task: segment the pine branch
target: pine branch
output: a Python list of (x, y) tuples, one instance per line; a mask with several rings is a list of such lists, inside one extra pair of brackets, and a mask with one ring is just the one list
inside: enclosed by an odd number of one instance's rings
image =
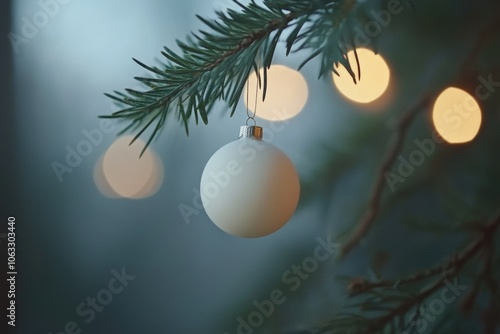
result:
[[(365, 298), (356, 304), (352, 304), (350, 308), (358, 308), (362, 310), (364, 315), (351, 312), (339, 314), (330, 321), (316, 333), (364, 333), (368, 334), (383, 333), (387, 328), (391, 328), (390, 333), (395, 333), (399, 330), (404, 330), (408, 325), (404, 320), (404, 316), (413, 309), (418, 308), (448, 281), (458, 276), (463, 268), (470, 263), (481, 254), (487, 254), (492, 252), (496, 234), (500, 228), (500, 214), (498, 214), (485, 225), (481, 232), (481, 236), (462, 251), (453, 256), (447, 263), (435, 267), (397, 281), (362, 282), (350, 287), (353, 294)], [(416, 294), (411, 293), (401, 289), (404, 285), (419, 283), (438, 274), (442, 274), (423, 290)], [(373, 319), (368, 316), (371, 311), (379, 315)], [(487, 322), (487, 328), (495, 328), (493, 323)], [(385, 313), (380, 316), (380, 312)]]
[[(481, 229), (482, 237), (469, 246), (466, 250), (459, 254), (452, 256), (450, 260), (445, 263), (428, 269), (423, 271), (398, 280), (386, 280), (375, 282), (370, 282), (363, 279), (354, 280), (348, 288), (352, 297), (353, 296), (361, 294), (373, 289), (384, 288), (396, 289), (397, 287), (415, 283), (443, 273), (451, 270), (455, 271), (459, 269), (483, 248), (493, 246), (488, 241), (500, 226), (500, 215), (498, 215), (485, 228)], [(493, 250), (487, 253), (489, 254), (493, 254)], [(492, 284), (490, 280), (488, 284)], [(488, 258), (491, 262), (491, 257)], [(492, 269), (488, 266), (486, 267)]]
[(200, 118), (206, 125), (210, 113), (216, 101), (222, 100), (228, 103), (232, 116), (236, 109), (246, 81), (252, 70), (257, 71), (260, 64), (264, 69), (263, 83), (265, 96), (267, 70), (272, 63), (274, 52), (283, 34), (287, 31), (286, 46), (287, 54), (293, 51), (308, 49), (311, 53), (301, 66), (318, 56), (322, 56), (320, 77), (342, 64), (356, 81), (347, 57), (347, 45), (352, 45), (352, 28), (356, 21), (351, 17), (358, 6), (354, 0), (320, 0), (312, 1), (290, 0), (265, 0), (263, 5), (258, 5), (252, 1), (249, 5), (245, 6), (236, 1), (242, 11), (229, 9), (227, 13), (217, 12), (218, 20), (210, 20), (197, 16), (207, 27), (209, 31), (201, 31), (188, 37), (186, 42), (178, 41), (180, 54), (166, 47), (162, 53), (167, 62), (160, 68), (147, 65), (135, 59), (133, 60), (151, 73), (153, 77), (136, 77), (149, 89), (144, 91), (129, 90), (106, 95), (122, 106), (122, 109), (103, 118), (115, 118), (130, 121), (124, 131), (139, 130), (132, 143), (148, 128), (157, 122), (144, 150), (148, 146), (166, 123), (168, 114), (176, 112), (178, 121), (182, 121), (187, 134), (190, 134), (188, 124), (193, 115), (197, 125)]
[(428, 288), (406, 303), (401, 305), (385, 316), (380, 318), (372, 325), (367, 328), (363, 333), (371, 334), (376, 333), (385, 327), (387, 322), (400, 315), (405, 314), (414, 307), (422, 303), (427, 298), (432, 295), (442, 287), (446, 281), (452, 279), (458, 275), (461, 269), (479, 253), (491, 245), (494, 239), (494, 236), (500, 225), (500, 215), (497, 215), (485, 229), (481, 238), (474, 242), (464, 251), (460, 254), (454, 257), (445, 267), (450, 267), (452, 270), (442, 277), (438, 279)]

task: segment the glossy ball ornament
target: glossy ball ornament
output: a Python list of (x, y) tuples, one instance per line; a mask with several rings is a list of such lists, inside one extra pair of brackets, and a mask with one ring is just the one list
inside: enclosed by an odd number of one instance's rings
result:
[(298, 204), (300, 193), (300, 185), (297, 171), (288, 157), (280, 150), (273, 145), (262, 140), (262, 128), (255, 126), (242, 126), (240, 132), (240, 139), (227, 144), (218, 150), (209, 160), (202, 174), (200, 187), (202, 203), (207, 214), (214, 224), (224, 231), (234, 236), (249, 238), (266, 236), (276, 231), (286, 224), (293, 214)]

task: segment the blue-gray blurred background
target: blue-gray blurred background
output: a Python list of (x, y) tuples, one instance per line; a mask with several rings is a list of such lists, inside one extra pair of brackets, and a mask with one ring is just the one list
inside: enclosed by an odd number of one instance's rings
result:
[[(277, 233), (260, 239), (241, 239), (227, 235), (214, 226), (202, 210), (186, 223), (178, 207), (183, 203), (191, 205), (204, 165), (216, 150), (234, 139), (246, 117), (243, 102), (232, 119), (223, 103), (212, 113), (209, 125), (192, 126), (189, 138), (173, 117), (152, 147), (163, 164), (164, 178), (156, 194), (139, 200), (110, 198), (99, 191), (94, 174), (99, 160), (114, 141), (122, 125), (117, 123), (76, 167), (59, 179), (54, 170), (54, 162), (65, 162), (68, 147), (75, 149), (85, 137), (83, 132), (100, 129), (100, 116), (117, 109), (102, 93), (136, 86), (133, 76), (147, 75), (131, 58), (154, 64), (163, 45), (177, 49), (174, 41), (203, 26), (194, 14), (214, 17), (214, 11), (234, 5), (228, 1), (176, 0), (69, 1), (59, 4), (54, 16), (15, 49), (7, 37), (11, 31), (20, 35), (27, 19), (43, 9), (38, 1), (19, 0), (0, 3), (2, 40), (1, 59), (1, 162), (2, 166), (1, 233), (6, 233), (5, 219), (13, 215), (17, 220), (18, 308), (16, 333), (61, 333), (73, 321), (83, 333), (236, 333), (238, 317), (246, 318), (255, 308), (252, 301), (268, 299), (274, 288), (283, 290), (287, 299), (254, 333), (284, 333), (309, 328), (329, 318), (345, 301), (345, 286), (334, 278), (340, 275), (369, 275), (374, 253), (388, 259), (387, 275), (408, 271), (442, 259), (462, 241), (461, 237), (409, 232), (395, 224), (404, 215), (427, 213), (447, 217), (439, 206), (440, 200), (423, 180), (415, 196), (402, 195), (384, 212), (386, 228), (376, 228), (368, 242), (339, 264), (333, 255), (293, 292), (282, 280), (282, 274), (312, 254), (320, 238), (337, 235), (356, 222), (365, 209), (371, 187), (397, 117), (425, 92), (451, 84), (476, 35), (472, 17), (489, 16), (470, 0), (463, 3), (422, 1), (418, 12), (405, 11), (379, 36), (379, 46), (392, 70), (392, 98), (386, 105), (370, 110), (345, 100), (335, 89), (330, 78), (317, 79), (318, 64), (313, 62), (302, 71), (308, 85), (309, 97), (303, 113), (290, 120), (272, 141), (290, 157), (299, 171), (304, 190), (299, 209), (290, 222)], [(107, 288), (115, 270), (136, 277), (89, 322), (76, 312), (79, 305)], [(465, 152), (448, 151), (438, 164), (449, 178), (460, 154), (482, 166), (498, 166), (471, 149)], [(430, 135), (429, 116), (421, 115), (416, 122), (409, 141)], [(306, 55), (300, 53), (285, 57), (284, 50), (277, 50), (275, 61), (296, 69)], [(492, 51), (482, 59), (483, 69), (499, 60)], [(426, 166), (409, 183), (416, 184), (430, 172)], [(498, 97), (487, 101), (487, 106), (497, 105)]]

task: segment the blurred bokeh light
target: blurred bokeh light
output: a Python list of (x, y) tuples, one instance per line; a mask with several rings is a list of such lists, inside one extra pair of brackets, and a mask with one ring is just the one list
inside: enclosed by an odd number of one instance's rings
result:
[[(333, 74), (333, 80), (336, 87), (342, 95), (352, 101), (360, 103), (370, 103), (378, 99), (385, 93), (389, 86), (390, 78), (390, 70), (386, 62), (382, 56), (376, 54), (371, 50), (364, 48), (358, 48), (357, 53), (361, 69), (361, 78), (355, 83), (351, 76), (343, 66), (339, 66), (337, 70), (340, 76)], [(359, 78), (359, 74), (354, 51), (348, 51), (348, 58), (357, 79)]]
[[(266, 98), (262, 102), (262, 98), (264, 74), (262, 68), (260, 71), (260, 76), (263, 84), (258, 88), (258, 77), (255, 72), (250, 75), (244, 91), (244, 97), (245, 103), (249, 109), (253, 112), (255, 108), (256, 89), (258, 89), (257, 96), (257, 112), (256, 116), (269, 121), (279, 121), (289, 119), (300, 113), (304, 107), (308, 99), (308, 86), (306, 81), (301, 73), (286, 66), (280, 65), (273, 65), (268, 69), (267, 76), (267, 85)], [(248, 90), (248, 101), (247, 98), (247, 88)]]
[(156, 193), (162, 184), (164, 175), (163, 166), (160, 160), (152, 149), (147, 148), (141, 158), (139, 158), (141, 151), (145, 144), (142, 140), (138, 139), (131, 145), (132, 136), (124, 136), (116, 140), (97, 163), (94, 172), (94, 179), (98, 188), (105, 196), (113, 198), (123, 197), (133, 199), (140, 199), (149, 197)]
[(432, 116), (434, 126), (438, 133), (449, 143), (455, 144), (468, 142), (473, 140), (480, 130), (482, 119), (482, 114), (480, 106), (474, 98), (467, 92), (461, 89), (453, 87), (449, 87), (442, 92), (438, 97), (434, 105)]

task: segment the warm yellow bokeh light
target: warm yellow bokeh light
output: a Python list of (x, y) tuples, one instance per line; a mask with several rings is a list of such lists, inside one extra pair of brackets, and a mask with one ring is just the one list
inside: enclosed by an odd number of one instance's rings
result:
[[(306, 104), (308, 97), (308, 88), (307, 83), (301, 73), (297, 71), (282, 65), (272, 65), (267, 72), (267, 88), (265, 101), (262, 101), (262, 93), (264, 77), (263, 69), (260, 70), (262, 85), (258, 91), (257, 104), (257, 112), (256, 116), (266, 120), (275, 121), (285, 120), (293, 117), (300, 113)], [(253, 113), (255, 106), (255, 98), (258, 82), (256, 73), (255, 72), (250, 75), (243, 93), (245, 103)], [(247, 102), (247, 86), (249, 98)]]
[(354, 51), (349, 51), (347, 55), (353, 71), (356, 75), (357, 83), (354, 82), (351, 76), (344, 67), (341, 65), (336, 69), (340, 75), (333, 74), (333, 81), (340, 93), (350, 100), (361, 103), (370, 103), (382, 96), (389, 86), (390, 78), (390, 69), (382, 56), (376, 54), (371, 50), (363, 48), (358, 48), (357, 52), (361, 70), (361, 79), (358, 81), (359, 75), (355, 54)]
[(104, 155), (98, 162), (94, 171), (94, 180), (99, 190), (108, 197), (117, 198), (121, 197), (133, 199), (139, 199), (148, 197), (157, 192), (163, 180), (164, 173), (162, 164), (160, 160), (150, 148), (147, 149), (141, 158), (138, 157), (145, 144), (142, 140), (137, 140), (133, 145), (129, 145), (132, 138), (131, 136), (126, 136), (118, 139), (111, 145)]
[(482, 120), (482, 114), (480, 106), (474, 98), (468, 93), (461, 89), (453, 87), (449, 87), (440, 94), (434, 105), (432, 116), (434, 126), (439, 134), (448, 142), (453, 144), (469, 142), (475, 138), (479, 131)]

